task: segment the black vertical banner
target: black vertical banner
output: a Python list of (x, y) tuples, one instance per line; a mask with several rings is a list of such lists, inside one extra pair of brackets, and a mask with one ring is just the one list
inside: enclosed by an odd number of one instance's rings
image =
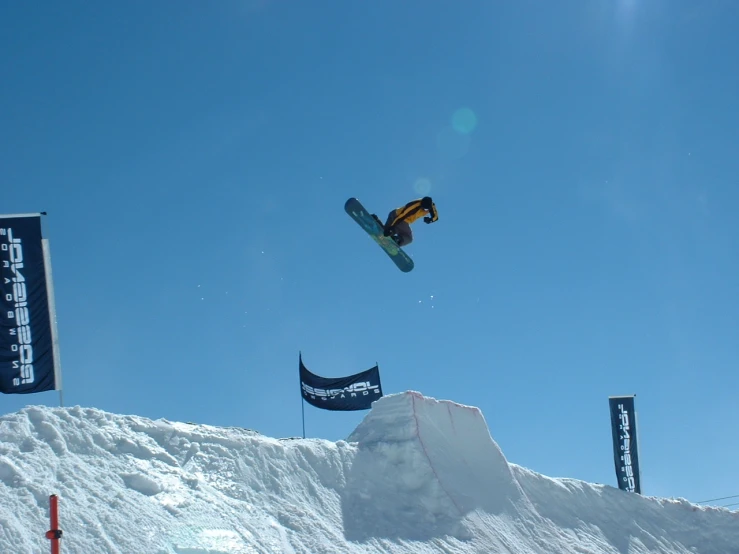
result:
[(34, 393), (58, 389), (57, 382), (57, 361), (52, 313), (53, 307), (50, 301), (51, 284), (47, 282), (46, 249), (42, 238), (40, 214), (24, 214), (20, 215), (0, 215), (0, 392), (7, 394), (21, 394)]
[(610, 413), (615, 467), (619, 489), (626, 491), (641, 494), (641, 489), (637, 440), (635, 401), (634, 396), (609, 397)]

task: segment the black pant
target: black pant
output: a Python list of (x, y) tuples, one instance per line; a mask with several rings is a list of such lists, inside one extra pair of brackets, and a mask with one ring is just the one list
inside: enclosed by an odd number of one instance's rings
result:
[(398, 234), (398, 246), (404, 246), (410, 244), (413, 240), (413, 236), (410, 225), (409, 223), (403, 220), (397, 222), (390, 230), (389, 226), (396, 217), (396, 210), (392, 210), (389, 214), (385, 224), (385, 231), (392, 230), (394, 234)]

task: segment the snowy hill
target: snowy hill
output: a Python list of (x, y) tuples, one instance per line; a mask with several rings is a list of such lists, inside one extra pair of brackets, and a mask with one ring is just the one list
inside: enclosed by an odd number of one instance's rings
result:
[(410, 392), (381, 398), (347, 441), (273, 439), (241, 428), (221, 428), (110, 414), (96, 409), (30, 407), (0, 419), (0, 554), (34, 554), (50, 551), (44, 533), (48, 528), (48, 495), (59, 494), (63, 554), (262, 554), (395, 553), (688, 554), (739, 554), (739, 512), (695, 506), (686, 502), (648, 498), (574, 480), (548, 478), (507, 462), (479, 410)]

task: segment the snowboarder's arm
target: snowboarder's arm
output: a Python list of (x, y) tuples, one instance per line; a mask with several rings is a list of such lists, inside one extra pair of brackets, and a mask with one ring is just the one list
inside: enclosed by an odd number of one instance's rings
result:
[(438, 215), (435, 204), (433, 202), (429, 211), (429, 216), (424, 218), (425, 223), (430, 223), (434, 222), (438, 220)]

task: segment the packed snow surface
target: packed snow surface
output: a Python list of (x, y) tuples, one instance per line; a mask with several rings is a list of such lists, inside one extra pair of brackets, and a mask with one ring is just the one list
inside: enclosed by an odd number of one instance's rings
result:
[(118, 415), (91, 408), (53, 408), (33, 406), (0, 418), (0, 554), (36, 554), (50, 551), (44, 533), (49, 527), (49, 494), (59, 495), (62, 554), (283, 554), (374, 553), (699, 554), (739, 554), (739, 512), (696, 506), (687, 502), (645, 497), (571, 479), (552, 479), (508, 462), (491, 435), (479, 409), (408, 392), (382, 397), (346, 441), (332, 442), (310, 439), (273, 439), (242, 428), (223, 428)]

